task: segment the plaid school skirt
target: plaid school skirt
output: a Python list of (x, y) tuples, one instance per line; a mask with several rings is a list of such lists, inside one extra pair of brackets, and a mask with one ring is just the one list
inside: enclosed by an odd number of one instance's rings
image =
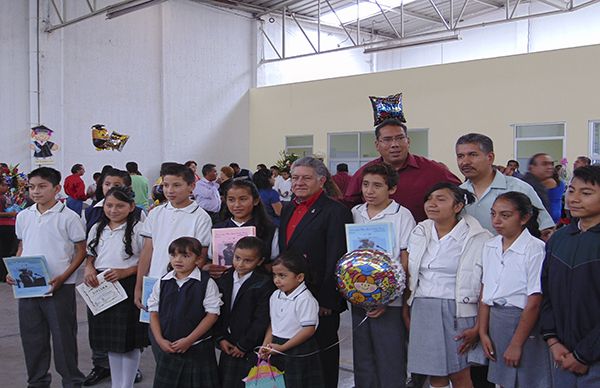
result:
[(158, 357), (155, 373), (153, 388), (220, 388), (220, 384), (213, 339), (210, 339), (193, 346), (184, 353), (166, 353), (161, 350)]
[(237, 358), (229, 356), (225, 352), (221, 352), (219, 360), (219, 367), (218, 365), (220, 379), (222, 388), (244, 388), (245, 384), (242, 380), (247, 376), (251, 368), (257, 364), (257, 357), (251, 349), (244, 358)]
[[(272, 365), (283, 371), (286, 388), (325, 388), (323, 374), (328, 371), (322, 371), (319, 353), (306, 357), (292, 357), (275, 354), (271, 357), (271, 361)], [(319, 349), (316, 341), (313, 336), (307, 341), (285, 352), (287, 354), (291, 356), (309, 354)], [(273, 343), (281, 345), (289, 340), (273, 336)]]
[(133, 275), (119, 281), (127, 293), (128, 299), (94, 316), (88, 308), (89, 337), (90, 347), (97, 351), (123, 353), (139, 348), (145, 347), (149, 345), (147, 324), (139, 322), (139, 310), (133, 302), (136, 277), (137, 276)]

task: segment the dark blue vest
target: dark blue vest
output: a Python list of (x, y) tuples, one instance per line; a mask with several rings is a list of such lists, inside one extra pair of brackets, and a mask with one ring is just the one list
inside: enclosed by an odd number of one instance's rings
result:
[[(176, 284), (176, 279), (162, 280), (160, 286), (159, 318), (162, 334), (164, 338), (170, 341), (174, 341), (187, 336), (197, 327), (206, 314), (203, 304), (206, 292), (209, 276), (208, 272), (201, 271), (202, 275), (201, 280), (191, 279), (185, 282), (181, 288)], [(200, 338), (205, 338), (211, 335), (210, 330)]]

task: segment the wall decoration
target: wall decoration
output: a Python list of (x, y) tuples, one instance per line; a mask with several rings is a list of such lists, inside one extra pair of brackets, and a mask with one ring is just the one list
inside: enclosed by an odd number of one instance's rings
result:
[(34, 164), (39, 166), (42, 165), (49, 165), (54, 164), (53, 152), (58, 151), (60, 147), (55, 143), (49, 140), (55, 132), (42, 124), (31, 129), (31, 141), (30, 148), (33, 152)]
[(122, 150), (129, 139), (128, 135), (121, 134), (113, 131), (109, 135), (109, 130), (102, 124), (96, 124), (91, 127), (92, 137), (92, 142), (97, 151), (108, 150), (116, 150), (120, 152)]

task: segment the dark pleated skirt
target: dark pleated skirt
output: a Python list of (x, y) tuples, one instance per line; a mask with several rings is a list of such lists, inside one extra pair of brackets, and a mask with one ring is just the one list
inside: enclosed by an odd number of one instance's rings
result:
[(205, 341), (193, 346), (186, 352), (181, 354), (177, 353), (166, 353), (161, 350), (158, 356), (153, 387), (156, 388), (220, 388), (220, 383), (214, 345), (214, 341), (210, 340)]
[[(321, 364), (318, 352), (317, 354), (306, 357), (292, 357), (280, 355), (274, 355), (271, 359), (271, 363), (279, 369), (284, 371), (285, 388), (324, 388), (325, 386), (323, 375)], [(286, 352), (290, 356), (304, 355), (315, 351), (319, 348), (314, 337)], [(289, 340), (273, 336), (273, 343), (278, 344), (283, 344)]]
[(219, 360), (219, 375), (222, 388), (245, 388), (245, 383), (241, 380), (248, 376), (249, 370), (257, 364), (257, 356), (251, 351), (246, 354), (245, 358), (238, 358), (232, 357), (223, 352), (221, 352)]
[(148, 325), (144, 323), (139, 323), (139, 310), (134, 303), (134, 292), (136, 280), (136, 275), (119, 280), (129, 298), (95, 316), (88, 310), (89, 338), (91, 348), (97, 351), (123, 353), (139, 348), (145, 347), (149, 345), (148, 334)]

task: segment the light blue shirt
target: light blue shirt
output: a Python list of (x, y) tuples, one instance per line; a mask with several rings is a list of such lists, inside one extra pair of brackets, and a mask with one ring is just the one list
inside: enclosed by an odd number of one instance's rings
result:
[(197, 182), (192, 194), (196, 202), (205, 210), (209, 212), (215, 213), (219, 212), (221, 204), (220, 196), (218, 191), (219, 185), (218, 183), (209, 181), (203, 177)]
[[(527, 183), (517, 178), (506, 176), (495, 171), (495, 176), (490, 186), (477, 201), (471, 204), (466, 207), (466, 212), (478, 220), (482, 227), (488, 230), (494, 235), (498, 234), (492, 226), (490, 211), (495, 199), (501, 194), (511, 191), (521, 192), (529, 197), (532, 203), (539, 211), (538, 222), (541, 230), (556, 226), (551, 217), (544, 207), (543, 203), (533, 188)], [(459, 186), (475, 194), (473, 185), (469, 179)]]

